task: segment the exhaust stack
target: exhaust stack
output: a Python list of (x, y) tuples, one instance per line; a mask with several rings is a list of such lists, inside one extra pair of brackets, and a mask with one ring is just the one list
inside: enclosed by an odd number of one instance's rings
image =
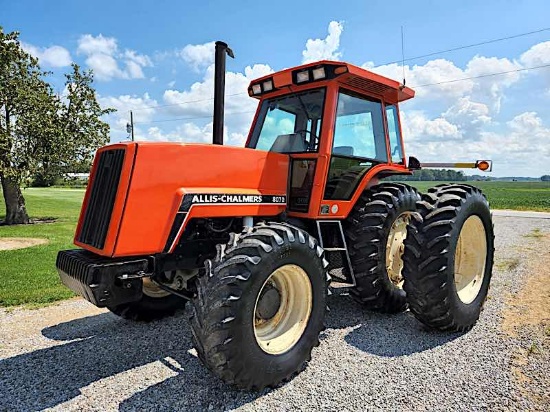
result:
[(214, 102), (213, 125), (213, 144), (223, 145), (224, 110), (225, 77), (226, 65), (226, 54), (233, 58), (234, 58), (233, 52), (225, 42), (217, 41), (215, 44), (215, 68), (214, 91)]

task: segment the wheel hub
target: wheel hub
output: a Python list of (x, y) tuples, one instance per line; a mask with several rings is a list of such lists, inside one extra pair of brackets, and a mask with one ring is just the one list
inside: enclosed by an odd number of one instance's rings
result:
[(278, 268), (268, 277), (258, 295), (254, 310), (254, 333), (259, 347), (265, 352), (272, 355), (285, 353), (294, 347), (303, 335), (311, 314), (313, 303), (312, 285), (306, 272), (299, 265), (288, 264)]
[(404, 250), (404, 241), (407, 235), (407, 227), (410, 222), (411, 216), (410, 212), (404, 212), (398, 216), (392, 224), (388, 236), (386, 247), (386, 268), (389, 279), (397, 288), (402, 288), (404, 280), (402, 274), (403, 267), (404, 263), (402, 258)]
[(475, 215), (471, 215), (464, 223), (458, 238), (455, 254), (455, 270), (454, 279), (456, 291), (459, 298), (463, 303), (468, 304), (474, 301), (480, 292), (484, 277), (487, 254), (487, 245), (485, 228), (481, 219)]
[(257, 304), (256, 311), (256, 317), (263, 321), (268, 320), (274, 317), (277, 313), (281, 305), (281, 294), (273, 284), (269, 283), (264, 286), (264, 287), (261, 293)]

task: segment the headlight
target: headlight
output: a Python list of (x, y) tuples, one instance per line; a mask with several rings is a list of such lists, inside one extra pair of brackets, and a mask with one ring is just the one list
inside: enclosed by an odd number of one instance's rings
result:
[(256, 84), (252, 86), (252, 91), (254, 95), (255, 95), (261, 94), (261, 88), (260, 84)]
[(268, 80), (263, 83), (263, 90), (264, 92), (268, 92), (272, 90), (273, 88), (273, 84), (272, 80)]
[(323, 67), (319, 67), (321, 68), (317, 68), (312, 71), (314, 81), (315, 80), (317, 80), (325, 78), (326, 74), (325, 73), (325, 68)]
[(297, 74), (296, 81), (298, 83), (306, 82), (309, 81), (309, 71), (305, 70), (307, 71), (298, 72)]

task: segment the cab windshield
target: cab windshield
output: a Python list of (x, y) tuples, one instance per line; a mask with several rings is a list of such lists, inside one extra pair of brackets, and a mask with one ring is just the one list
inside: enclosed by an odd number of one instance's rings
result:
[(325, 89), (316, 89), (264, 100), (261, 106), (258, 118), (248, 148), (284, 153), (318, 152), (322, 116), (325, 94)]

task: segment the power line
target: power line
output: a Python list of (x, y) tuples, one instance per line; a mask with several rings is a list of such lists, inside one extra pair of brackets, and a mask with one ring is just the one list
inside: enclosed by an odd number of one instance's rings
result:
[[(147, 106), (139, 108), (133, 109), (133, 111), (144, 110), (152, 108), (161, 108), (165, 107), (176, 106), (185, 104), (198, 103), (198, 102), (211, 101), (214, 99), (212, 98), (207, 98), (203, 99), (189, 101), (186, 101), (175, 103), (170, 104), (158, 105)], [(248, 94), (247, 92), (239, 92), (241, 93), (228, 94), (226, 97)]]
[(426, 54), (399, 60), (387, 62), (388, 63), (379, 64), (378, 66), (386, 65), (416, 60), (437, 55), (479, 46), (513, 39), (543, 32), (550, 30), (550, 26), (549, 28), (544, 28), (537, 30), (503, 37), (499, 38), (457, 47), (433, 52)]
[[(544, 65), (536, 66), (500, 72), (483, 74), (481, 75), (443, 81), (419, 85), (410, 87), (414, 89), (450, 83), (465, 81), (475, 79), (495, 76), (518, 72), (530, 70), (542, 69), (545, 68), (550, 67), (550, 64), (546, 64)], [(187, 120), (194, 120), (212, 118), (211, 114), (206, 116), (188, 117), (156, 120), (145, 122), (133, 123), (136, 124), (145, 124), (160, 123), (176, 121)], [(245, 111), (241, 112), (230, 112), (226, 115), (242, 114), (246, 114), (255, 113), (255, 111)]]
[[(498, 38), (476, 43), (460, 46), (453, 48), (433, 52), (426, 54), (399, 60), (379, 64), (375, 67), (392, 64), (416, 60), (437, 55), (479, 46), (494, 43), (513, 39), (543, 32), (550, 30), (550, 27)], [(440, 84), (449, 83), (472, 79), (493, 76), (519, 71), (542, 68), (547, 66), (539, 66), (537, 67), (527, 68), (506, 72), (483, 75), (475, 77), (470, 77), (462, 79), (457, 79), (435, 83), (416, 86), (414, 87), (425, 87)], [(196, 100), (179, 102), (170, 104), (154, 105), (137, 108), (133, 108), (132, 111), (137, 111), (155, 108), (160, 108), (177, 106), (208, 101), (212, 101), (214, 98), (205, 98)], [(225, 95), (228, 97), (249, 94), (246, 92), (241, 92)], [(172, 121), (170, 120), (163, 120), (157, 122), (168, 121)]]
[(438, 82), (426, 84), (414, 86), (410, 87), (414, 89), (425, 87), (437, 85), (457, 82), (480, 78), (496, 76), (506, 74), (524, 71), (529, 70), (541, 69), (543, 68), (550, 67), (550, 64), (545, 64), (545, 65), (523, 68), (512, 70), (494, 73), (483, 74), (481, 75), (449, 80)]
[[(188, 117), (178, 118), (166, 119), (156, 120), (145, 122), (136, 122), (133, 124), (145, 124), (160, 123), (176, 121), (187, 120), (194, 120), (212, 118), (212, 115), (208, 115), (206, 116)], [(255, 111), (244, 111), (242, 112), (230, 112), (225, 114), (229, 116), (237, 114), (244, 114), (255, 113)]]

